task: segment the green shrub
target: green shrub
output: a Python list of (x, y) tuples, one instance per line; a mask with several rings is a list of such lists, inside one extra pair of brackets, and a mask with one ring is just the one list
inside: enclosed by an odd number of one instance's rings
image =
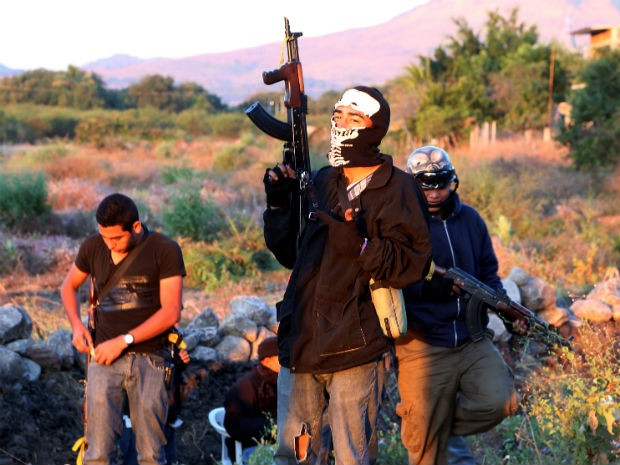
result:
[(99, 148), (116, 145), (122, 142), (144, 140), (150, 141), (176, 137), (173, 119), (171, 115), (165, 112), (149, 108), (140, 110), (112, 111), (103, 111), (96, 113), (92, 113), (82, 119), (77, 126), (75, 136), (78, 142), (90, 143)]
[(219, 208), (211, 200), (202, 198), (199, 189), (190, 189), (192, 188), (180, 192), (170, 199), (170, 206), (165, 208), (163, 212), (163, 222), (168, 232), (172, 235), (191, 239), (197, 241), (210, 241), (215, 240), (218, 236), (226, 227), (224, 216)]
[(587, 325), (579, 331), (580, 351), (577, 355), (564, 349), (567, 363), (563, 365), (545, 367), (532, 376), (528, 389), (529, 411), (540, 427), (543, 439), (551, 445), (558, 455), (568, 455), (574, 465), (605, 464), (620, 458), (620, 453), (616, 444), (620, 436), (619, 414), (620, 410), (620, 348), (615, 344), (609, 344), (615, 335), (606, 333), (603, 327), (594, 328)]
[(245, 129), (249, 129), (252, 125), (252, 124), (248, 117), (242, 112), (228, 112), (209, 115), (208, 119), (209, 135), (213, 136), (230, 137), (236, 137)]
[(160, 174), (162, 181), (165, 185), (171, 185), (179, 183), (188, 183), (194, 180), (200, 173), (196, 172), (196, 170), (190, 167), (186, 166), (172, 165), (167, 166), (163, 166)]
[(251, 258), (252, 251), (236, 246), (229, 241), (225, 243), (197, 243), (187, 244), (183, 250), (185, 263), (187, 271), (187, 286), (192, 287), (201, 287), (210, 292), (225, 284), (238, 281), (242, 278), (258, 275), (258, 270)]
[(212, 167), (213, 171), (220, 173), (232, 171), (241, 165), (245, 161), (243, 144), (231, 144), (224, 146), (215, 152)]
[(44, 174), (39, 172), (35, 174), (30, 173), (16, 174), (0, 174), (0, 222), (12, 229), (23, 231), (30, 231), (45, 223), (45, 219), (51, 211), (51, 207), (47, 203), (47, 189)]
[(207, 134), (211, 132), (210, 114), (206, 110), (197, 108), (191, 108), (178, 114), (176, 118), (176, 126), (191, 136), (196, 137)]
[[(565, 348), (558, 352), (560, 363), (549, 363), (528, 372), (528, 377), (522, 388), (523, 408), (520, 414), (506, 419), (491, 432), (474, 437), (472, 449), (482, 451), (484, 462), (489, 465), (511, 464), (518, 465), (540, 464), (545, 465), (599, 465), (617, 463), (620, 458), (619, 440), (620, 436), (620, 350), (613, 326), (596, 326), (584, 325), (579, 331), (573, 344), (577, 350), (572, 352)], [(488, 447), (489, 434), (493, 435), (493, 441), (502, 443), (501, 450)]]
[(212, 291), (221, 286), (236, 282), (244, 278), (260, 276), (261, 271), (274, 270), (280, 267), (270, 253), (265, 250), (262, 229), (255, 220), (248, 218), (228, 219), (228, 234), (223, 240), (210, 242), (189, 242), (183, 245), (184, 258), (188, 275), (186, 281), (188, 287), (201, 287), (208, 291)]
[(23, 139), (21, 136), (25, 131), (23, 126), (14, 116), (8, 115), (2, 110), (0, 108), (0, 140), (4, 143), (17, 142)]
[[(81, 117), (82, 113), (76, 109), (51, 107), (32, 105), (9, 105), (4, 109), (4, 116), (0, 114), (0, 137), (11, 143), (27, 142), (32, 143), (44, 138), (73, 138), (75, 134), (75, 129)], [(3, 127), (6, 120), (7, 126)]]
[(5, 276), (12, 272), (17, 264), (19, 256), (13, 241), (9, 240), (0, 233), (0, 276)]

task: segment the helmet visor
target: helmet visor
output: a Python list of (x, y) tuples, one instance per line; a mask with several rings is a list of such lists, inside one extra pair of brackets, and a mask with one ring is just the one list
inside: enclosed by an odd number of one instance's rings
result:
[(441, 171), (425, 172), (421, 172), (415, 175), (415, 178), (421, 188), (425, 190), (434, 189), (439, 189), (444, 188), (450, 185), (454, 180), (455, 176), (453, 170), (439, 170)]

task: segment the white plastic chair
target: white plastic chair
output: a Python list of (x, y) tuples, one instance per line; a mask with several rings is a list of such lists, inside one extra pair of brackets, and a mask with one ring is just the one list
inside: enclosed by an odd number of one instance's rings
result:
[[(208, 415), (209, 422), (213, 427), (221, 436), (221, 460), (222, 465), (234, 465), (228, 453), (228, 450), (226, 444), (226, 438), (230, 437), (224, 426), (225, 408), (223, 407), (219, 407), (210, 411)], [(242, 445), (240, 441), (235, 441), (235, 460), (234, 464), (238, 465), (242, 465)]]

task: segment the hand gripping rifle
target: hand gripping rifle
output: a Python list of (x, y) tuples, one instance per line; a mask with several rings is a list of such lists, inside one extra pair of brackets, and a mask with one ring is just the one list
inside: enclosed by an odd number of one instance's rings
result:
[(281, 121), (271, 115), (261, 106), (260, 102), (255, 102), (245, 112), (255, 125), (262, 131), (270, 136), (283, 141), (283, 163), (293, 168), (299, 181), (299, 191), (298, 202), (294, 203), (294, 207), (299, 218), (299, 231), (301, 231), (303, 216), (302, 207), (306, 192), (310, 187), (311, 182), (310, 177), (311, 168), (310, 163), (306, 122), (307, 106), (307, 97), (304, 93), (304, 87), (302, 67), (299, 57), (297, 38), (303, 35), (300, 31), (291, 33), (288, 19), (285, 16), (285, 42), (287, 50), (287, 62), (281, 65), (278, 69), (263, 72), (262, 77), (265, 84), (270, 85), (281, 81), (285, 81), (285, 92), (284, 103), (287, 109), (287, 123)]
[[(482, 322), (482, 313), (488, 307), (494, 310), (510, 329), (516, 321), (520, 321), (525, 327), (528, 334), (539, 336), (548, 347), (563, 346), (573, 350), (569, 341), (559, 334), (556, 328), (552, 327), (546, 322), (538, 317), (531, 311), (522, 305), (511, 300), (504, 291), (495, 290), (462, 270), (454, 267), (447, 269), (435, 266), (434, 274), (452, 280), (454, 284), (461, 292), (467, 301), (466, 322), (472, 341), (479, 341), (486, 335)], [(516, 329), (514, 333), (521, 334)]]

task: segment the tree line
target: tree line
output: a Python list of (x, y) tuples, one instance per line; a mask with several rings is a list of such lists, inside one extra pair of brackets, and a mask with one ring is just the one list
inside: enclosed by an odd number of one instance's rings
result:
[[(501, 131), (520, 131), (555, 126), (559, 129), (558, 141), (569, 146), (576, 165), (582, 167), (607, 166), (620, 158), (620, 78), (620, 53), (612, 50), (596, 60), (584, 60), (579, 53), (567, 50), (561, 44), (540, 42), (536, 27), (520, 22), (516, 8), (506, 17), (490, 11), (481, 31), (475, 31), (464, 18), (455, 19), (456, 33), (429, 55), (417, 57), (417, 62), (407, 65), (403, 74), (387, 82), (382, 88), (393, 107), (393, 114), (404, 121), (406, 129), (415, 141), (441, 140), (444, 144), (456, 144), (466, 139), (474, 126), (493, 121)], [(213, 126), (213, 115), (241, 111), (257, 99), (267, 106), (282, 101), (282, 93), (274, 92), (256, 94), (232, 109), (223, 103), (220, 97), (192, 82), (175, 84), (173, 77), (150, 75), (124, 89), (107, 89), (101, 78), (95, 74), (70, 66), (67, 71), (55, 72), (40, 69), (0, 79), (0, 103), (4, 108), (16, 105), (37, 105), (91, 113), (64, 113), (49, 125), (61, 130), (35, 131), (32, 137), (56, 135), (86, 140), (116, 131), (151, 137), (178, 135), (179, 128), (191, 135), (197, 135)], [(20, 129), (19, 113), (0, 110), (0, 139), (9, 142), (26, 138), (29, 126)], [(338, 92), (330, 91), (309, 103), (309, 114), (324, 114), (330, 111)], [(557, 103), (568, 101), (573, 107), (572, 121), (567, 125), (555, 111)], [(103, 117), (99, 113), (92, 117), (95, 110), (115, 111), (114, 117)], [(135, 115), (137, 110), (149, 110), (151, 116)], [(142, 121), (139, 131), (135, 131), (136, 118)], [(90, 120), (81, 129), (77, 127), (85, 118)], [(132, 112), (129, 117), (117, 112)]]

